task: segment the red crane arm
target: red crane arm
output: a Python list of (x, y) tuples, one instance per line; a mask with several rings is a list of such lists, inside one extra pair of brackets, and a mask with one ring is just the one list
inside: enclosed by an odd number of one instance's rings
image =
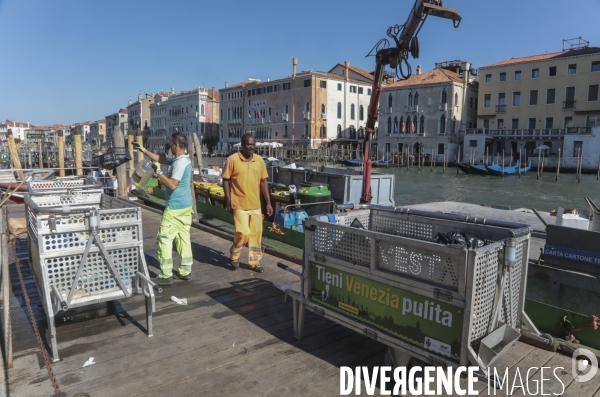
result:
[[(371, 96), (363, 148), (363, 181), (361, 199), (361, 203), (369, 204), (372, 198), (371, 191), (371, 175), (372, 165), (370, 148), (379, 109), (384, 71), (387, 64), (395, 70), (402, 58), (407, 59), (410, 50), (414, 58), (418, 57), (418, 42), (414, 40), (423, 22), (430, 15), (453, 20), (456, 28), (462, 19), (456, 10), (442, 7), (442, 0), (416, 0), (412, 10), (402, 28), (402, 32), (399, 38), (390, 35), (391, 27), (387, 33), (396, 41), (396, 47), (379, 49), (376, 53), (376, 66)], [(406, 78), (411, 77), (409, 72)]]

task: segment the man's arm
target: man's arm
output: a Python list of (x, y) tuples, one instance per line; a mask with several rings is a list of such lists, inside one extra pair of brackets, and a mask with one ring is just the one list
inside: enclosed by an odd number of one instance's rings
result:
[(169, 178), (166, 174), (162, 173), (157, 176), (158, 181), (173, 191), (176, 189), (180, 181), (178, 180), (173, 178)]
[(261, 179), (260, 184), (260, 189), (264, 197), (266, 202), (266, 206), (267, 216), (271, 216), (273, 213), (273, 209), (271, 205), (270, 196), (267, 179)]
[(230, 199), (230, 194), (231, 190), (230, 181), (229, 179), (223, 179), (223, 185), (225, 200), (225, 208), (228, 212), (232, 212), (231, 204)]

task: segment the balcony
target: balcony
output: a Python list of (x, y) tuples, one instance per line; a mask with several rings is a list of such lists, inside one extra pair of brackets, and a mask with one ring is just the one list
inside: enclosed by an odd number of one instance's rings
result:
[(447, 111), (447, 103), (441, 103), (439, 106), (439, 110), (442, 111)]
[(576, 102), (575, 100), (569, 100), (567, 101), (563, 101), (563, 110), (566, 110), (573, 109), (574, 111)]
[(282, 121), (288, 121), (288, 114), (282, 114)]
[(496, 112), (499, 113), (505, 113), (506, 111), (506, 105), (504, 104), (500, 105), (497, 105), (496, 108)]
[(386, 107), (385, 109), (385, 113), (387, 114), (391, 114), (393, 110), (393, 108), (391, 107)]
[(310, 120), (310, 111), (304, 111), (303, 114), (303, 119), (306, 120)]
[(326, 113), (322, 113), (321, 115), (321, 119), (323, 120), (327, 120), (327, 115)]

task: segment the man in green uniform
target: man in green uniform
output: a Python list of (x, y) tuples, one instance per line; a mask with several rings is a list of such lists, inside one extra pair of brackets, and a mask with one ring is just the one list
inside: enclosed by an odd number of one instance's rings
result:
[[(133, 143), (134, 147), (141, 151), (153, 161), (153, 165), (157, 179), (164, 186), (166, 195), (166, 202), (158, 233), (158, 256), (160, 264), (161, 272), (153, 281), (159, 285), (168, 285), (173, 283), (173, 274), (183, 280), (191, 280), (191, 269), (193, 262), (193, 256), (191, 248), (190, 231), (192, 220), (192, 201), (190, 181), (191, 173), (191, 162), (189, 157), (186, 153), (187, 145), (187, 138), (183, 133), (177, 132), (171, 135), (170, 148), (176, 158), (168, 158), (149, 151), (137, 143)], [(178, 271), (173, 272), (172, 245), (174, 240), (177, 251), (181, 257), (181, 264)], [(170, 165), (166, 174), (161, 171), (161, 165)]]

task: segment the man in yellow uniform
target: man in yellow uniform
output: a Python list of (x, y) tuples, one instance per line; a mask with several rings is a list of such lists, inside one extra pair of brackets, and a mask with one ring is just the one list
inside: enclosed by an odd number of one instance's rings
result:
[(228, 157), (223, 174), (223, 184), (226, 209), (233, 213), (235, 228), (234, 241), (230, 251), (231, 266), (235, 271), (239, 266), (239, 260), (243, 247), (247, 242), (249, 250), (248, 264), (251, 269), (258, 273), (263, 273), (264, 269), (259, 265), (262, 257), (261, 240), (263, 228), (263, 220), (260, 197), (261, 191), (266, 201), (266, 210), (268, 217), (273, 214), (267, 180), (268, 176), (265, 162), (261, 157), (254, 155), (255, 139), (251, 134), (245, 134), (242, 138), (240, 151)]
[[(152, 280), (159, 285), (169, 285), (173, 283), (173, 274), (179, 278), (187, 281), (191, 280), (191, 269), (193, 262), (193, 256), (191, 247), (190, 232), (192, 221), (192, 201), (190, 181), (191, 175), (191, 162), (189, 157), (186, 153), (187, 145), (187, 138), (182, 132), (175, 132), (170, 139), (170, 148), (175, 158), (170, 158), (148, 151), (142, 146), (136, 143), (132, 145), (154, 161), (153, 165), (157, 179), (165, 187), (166, 202), (158, 233), (158, 255), (161, 271), (157, 278)], [(174, 240), (176, 248), (181, 257), (181, 264), (177, 271), (173, 272), (172, 246)], [(169, 165), (168, 171), (165, 175), (161, 170), (161, 165)]]

